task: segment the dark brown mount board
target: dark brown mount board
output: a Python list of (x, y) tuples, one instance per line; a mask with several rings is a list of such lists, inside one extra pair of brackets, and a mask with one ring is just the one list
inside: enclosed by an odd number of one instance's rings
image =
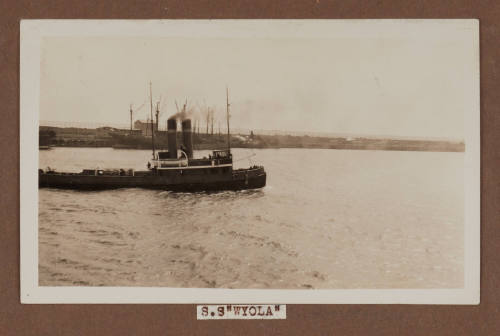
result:
[[(500, 226), (498, 220), (500, 205), (500, 175), (497, 168), (500, 164), (500, 83), (499, 79), (500, 49), (500, 1), (349, 1), (213, 1), (67, 1), (23, 1), (3, 0), (0, 4), (0, 99), (1, 105), (0, 142), (1, 162), (0, 223), (0, 335), (92, 335), (219, 334), (374, 335), (428, 334), (449, 335), (500, 335), (500, 292), (497, 287), (500, 276)], [(196, 306), (190, 305), (20, 305), (19, 292), (19, 152), (19, 19), (163, 19), (249, 18), (302, 19), (425, 18), (476, 18), (480, 20), (481, 87), (481, 212), (481, 304), (476, 306), (394, 305), (287, 305), (287, 320), (269, 321), (196, 321)]]

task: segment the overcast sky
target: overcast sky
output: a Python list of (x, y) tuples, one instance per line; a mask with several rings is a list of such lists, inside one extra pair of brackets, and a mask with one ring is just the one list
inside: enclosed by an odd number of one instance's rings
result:
[[(464, 138), (464, 113), (471, 108), (471, 84), (474, 73), (474, 55), (470, 39), (444, 36), (431, 39), (409, 37), (305, 38), (250, 38), (230, 39), (226, 38), (114, 37), (52, 37), (43, 39), (41, 59), (40, 119), (44, 121), (129, 124), (129, 104), (139, 105), (148, 100), (149, 81), (153, 82), (153, 100), (159, 100), (160, 94), (165, 101), (161, 124), (175, 111), (175, 99), (179, 102), (187, 98), (189, 106), (206, 105), (217, 107), (217, 118), (225, 123), (225, 86), (229, 86), (232, 109), (231, 127), (237, 128), (403, 136)], [(135, 119), (145, 119), (149, 114), (149, 104), (136, 114)]]

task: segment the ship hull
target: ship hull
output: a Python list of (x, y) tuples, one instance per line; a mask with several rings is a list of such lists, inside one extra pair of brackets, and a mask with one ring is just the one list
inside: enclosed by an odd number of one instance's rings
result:
[(259, 168), (254, 169), (236, 170), (229, 175), (213, 176), (205, 176), (202, 180), (197, 176), (164, 176), (153, 174), (138, 176), (101, 176), (61, 173), (46, 173), (44, 172), (39, 174), (39, 188), (54, 188), (84, 190), (101, 190), (125, 188), (136, 188), (155, 189), (182, 192), (213, 191), (255, 189), (264, 187), (266, 184), (266, 174), (263, 168)]

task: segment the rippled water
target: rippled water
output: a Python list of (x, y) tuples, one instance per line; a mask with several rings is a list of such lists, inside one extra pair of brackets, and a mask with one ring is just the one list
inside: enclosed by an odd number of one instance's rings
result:
[[(264, 189), (253, 191), (187, 194), (136, 189), (90, 192), (43, 189), (39, 190), (39, 285), (143, 286), (251, 288), (447, 288), (463, 286), (463, 202), (463, 153), (392, 152), (307, 149), (271, 149), (255, 150), (233, 149), (235, 160), (255, 153), (254, 162), (265, 166), (268, 176), (268, 184)], [(149, 151), (78, 148), (57, 148), (40, 152), (40, 168), (50, 166), (61, 171), (76, 171), (91, 167), (112, 168), (117, 167), (143, 169), (150, 156)], [(247, 159), (234, 163), (240, 166), (249, 166)]]

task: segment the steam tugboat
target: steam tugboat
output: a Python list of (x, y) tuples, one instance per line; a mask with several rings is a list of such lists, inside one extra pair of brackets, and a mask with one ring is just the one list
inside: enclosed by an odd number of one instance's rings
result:
[[(193, 149), (191, 120), (185, 117), (185, 113), (172, 117), (167, 121), (168, 151), (155, 151), (154, 140), (154, 132), (152, 132), (152, 142), (153, 158), (148, 164), (148, 170), (138, 171), (121, 169), (117, 170), (85, 169), (79, 173), (66, 173), (39, 169), (39, 187), (91, 190), (97, 190), (123, 188), (141, 188), (156, 189), (185, 192), (255, 189), (264, 187), (266, 183), (266, 173), (263, 166), (254, 166), (244, 169), (233, 169), (233, 160), (230, 145), (229, 118), (229, 103), (227, 95), (227, 124), (228, 128), (227, 141), (228, 147), (224, 150), (215, 150), (208, 157), (200, 158), (193, 158)], [(183, 145), (178, 149), (177, 142), (177, 119), (181, 119)]]

